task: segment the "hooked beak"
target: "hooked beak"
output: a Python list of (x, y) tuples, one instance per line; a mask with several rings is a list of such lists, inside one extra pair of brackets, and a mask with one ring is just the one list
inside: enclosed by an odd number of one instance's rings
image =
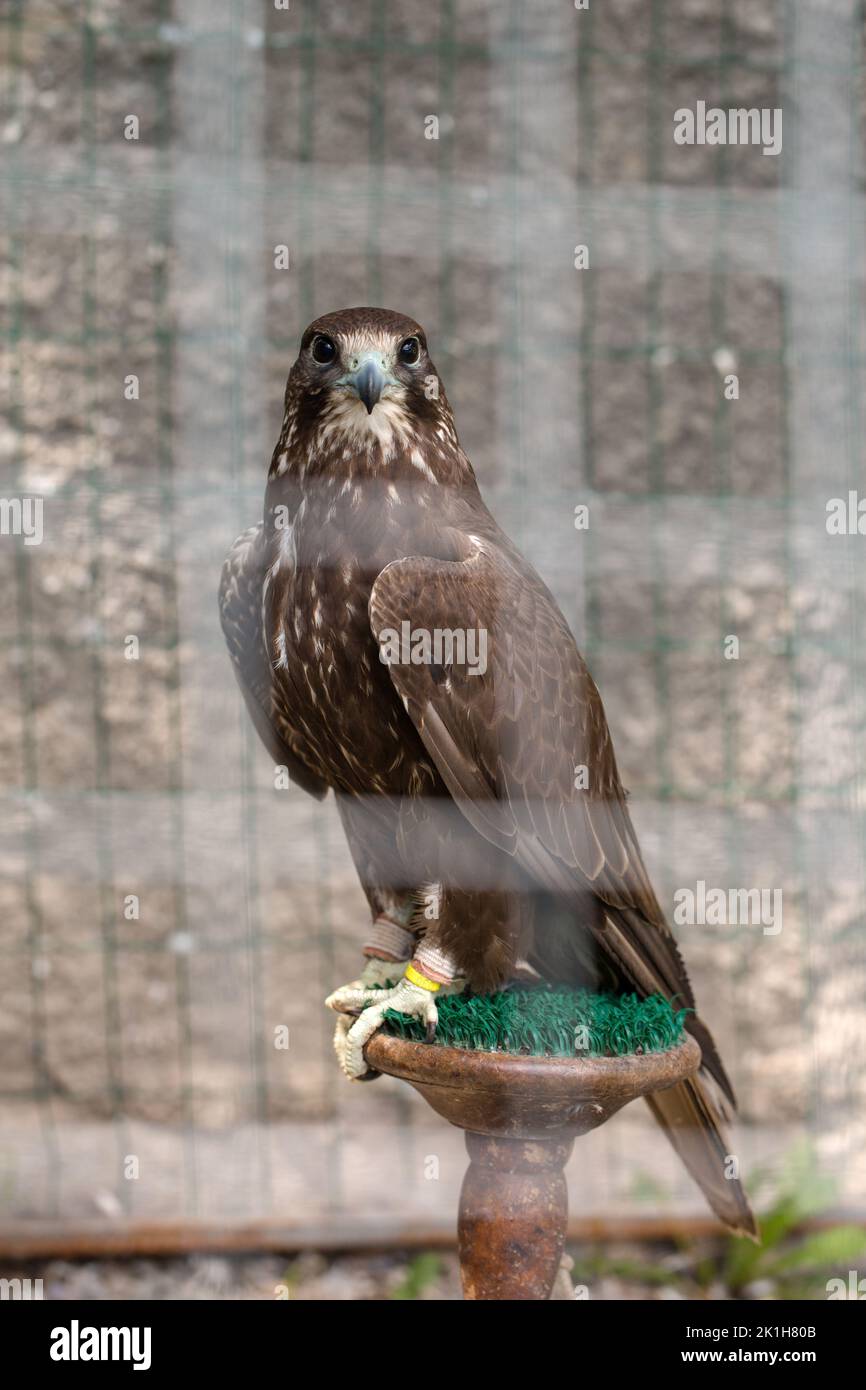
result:
[(387, 379), (378, 364), (373, 360), (369, 360), (361, 366), (356, 374), (354, 383), (359, 397), (366, 407), (368, 414), (372, 413), (374, 407), (379, 400)]
[(374, 407), (381, 397), (384, 387), (392, 382), (392, 378), (386, 374), (379, 360), (375, 356), (371, 355), (364, 358), (354, 372), (348, 374), (342, 379), (344, 384), (352, 387), (366, 407), (368, 414), (372, 413)]

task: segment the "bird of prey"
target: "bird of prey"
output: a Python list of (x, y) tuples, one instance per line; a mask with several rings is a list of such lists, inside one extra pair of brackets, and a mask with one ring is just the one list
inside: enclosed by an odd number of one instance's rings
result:
[(389, 1007), (424, 1020), (432, 1038), (440, 990), (494, 991), (520, 978), (665, 997), (689, 1009), (686, 1026), (701, 1046), (702, 1066), (696, 1077), (647, 1098), (655, 1115), (719, 1218), (738, 1232), (754, 1235), (755, 1222), (723, 1136), (734, 1094), (712, 1037), (697, 1015), (686, 970), (645, 868), (627, 806), (601, 698), (555, 599), (487, 510), (420, 325), (401, 313), (354, 307), (320, 317), (306, 329), (286, 386), (284, 418), (269, 470), (262, 521), (240, 536), (226, 557), (219, 596), (222, 626), (247, 709), (270, 755), (304, 790), (321, 799), (332, 790), (371, 913), (359, 976), (326, 1001), (339, 1014), (334, 1046), (349, 1078), (370, 1076), (362, 1050)]

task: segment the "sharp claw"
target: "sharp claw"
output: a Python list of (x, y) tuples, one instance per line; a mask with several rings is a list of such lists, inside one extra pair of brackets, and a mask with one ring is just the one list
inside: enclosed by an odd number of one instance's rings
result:
[(335, 1047), (341, 1067), (348, 1078), (354, 1080), (373, 1080), (380, 1073), (368, 1066), (363, 1050), (368, 1040), (382, 1026), (386, 1012), (392, 1008), (408, 1017), (417, 1018), (424, 1021), (427, 1044), (435, 1040), (438, 1020), (436, 1008), (428, 994), (418, 986), (404, 979), (395, 987), (382, 990), (358, 988), (356, 983), (344, 987), (330, 996), (327, 1002), (348, 1022), (347, 1016), (354, 1018), (350, 1026), (339, 1022), (335, 1038)]

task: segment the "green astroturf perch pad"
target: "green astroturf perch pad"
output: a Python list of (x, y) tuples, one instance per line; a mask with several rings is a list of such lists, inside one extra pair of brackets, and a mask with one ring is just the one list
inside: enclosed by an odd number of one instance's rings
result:
[[(438, 1002), (439, 1021), (434, 1045), (469, 1050), (531, 1056), (568, 1057), (579, 1056), (621, 1056), (669, 1050), (681, 1042), (687, 1009), (676, 1009), (660, 994), (641, 1000), (635, 995), (596, 994), (567, 988), (520, 987), (493, 994), (447, 995)], [(385, 1017), (385, 1032), (409, 1041), (424, 1041), (425, 1029), (422, 1022), (389, 1010)]]

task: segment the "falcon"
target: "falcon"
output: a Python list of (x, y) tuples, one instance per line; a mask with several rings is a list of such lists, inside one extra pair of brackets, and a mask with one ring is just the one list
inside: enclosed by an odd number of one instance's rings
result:
[(390, 1008), (423, 1021), (432, 1040), (443, 990), (500, 991), (520, 979), (665, 997), (688, 1010), (686, 1026), (701, 1046), (702, 1066), (696, 1077), (648, 1097), (651, 1109), (719, 1218), (741, 1234), (757, 1232), (723, 1132), (736, 1100), (711, 1034), (697, 1015), (684, 963), (649, 880), (631, 820), (600, 695), (551, 592), (495, 521), (482, 499), (421, 325), (400, 313), (354, 307), (320, 317), (307, 328), (288, 378), (283, 423), (270, 465), (262, 521), (238, 537), (224, 564), (220, 590), (221, 622), (238, 682), (253, 724), (270, 755), (301, 788), (320, 799), (332, 792), (370, 909), (359, 975), (325, 1001), (338, 1013), (334, 1047), (349, 1078), (370, 1078), (363, 1048)]

